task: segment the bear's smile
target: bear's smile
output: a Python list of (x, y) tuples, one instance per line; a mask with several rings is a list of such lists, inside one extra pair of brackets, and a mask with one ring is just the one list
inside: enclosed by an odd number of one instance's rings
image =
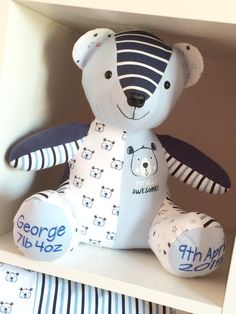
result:
[(128, 119), (133, 120), (139, 120), (143, 118), (148, 115), (150, 111), (146, 112), (143, 116), (137, 118), (136, 116), (135, 118), (135, 114), (136, 108), (134, 108), (133, 112), (132, 117), (127, 116), (122, 110), (119, 106), (118, 104), (117, 107), (122, 114), (122, 115)]

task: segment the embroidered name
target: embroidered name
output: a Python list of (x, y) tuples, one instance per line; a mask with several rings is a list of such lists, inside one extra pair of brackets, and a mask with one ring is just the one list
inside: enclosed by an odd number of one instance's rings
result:
[[(197, 247), (192, 248), (191, 246), (185, 245), (180, 245), (179, 248), (179, 252), (183, 254), (181, 254), (181, 259), (188, 263), (181, 263), (179, 266), (179, 270), (184, 271), (202, 271), (206, 269), (211, 269), (217, 267), (222, 263), (225, 250), (225, 242), (223, 242), (223, 243), (220, 247), (216, 249), (212, 249), (210, 246), (208, 250), (205, 254), (198, 249)], [(197, 262), (197, 265), (194, 264), (194, 262)]]

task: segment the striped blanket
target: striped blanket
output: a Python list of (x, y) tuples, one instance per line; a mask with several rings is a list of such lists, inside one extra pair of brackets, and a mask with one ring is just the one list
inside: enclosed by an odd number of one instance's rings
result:
[(20, 268), (6, 264), (0, 262), (0, 313), (10, 314), (174, 314), (175, 310), (167, 307), (124, 295), (71, 281), (25, 269)]

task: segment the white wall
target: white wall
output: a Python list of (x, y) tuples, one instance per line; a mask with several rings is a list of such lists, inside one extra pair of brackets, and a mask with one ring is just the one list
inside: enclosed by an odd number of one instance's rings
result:
[[(3, 47), (1, 67), (0, 102), (0, 168), (0, 234), (10, 228), (13, 216), (22, 198), (29, 193), (29, 189), (43, 188), (43, 184), (38, 184), (35, 180), (44, 181), (45, 186), (55, 183), (58, 176), (57, 171), (49, 172), (50, 176), (39, 179), (32, 173), (21, 172), (10, 168), (6, 162), (7, 151), (12, 144), (30, 133), (49, 125), (63, 122), (74, 119), (74, 113), (81, 113), (81, 120), (85, 119), (91, 112), (83, 110), (83, 106), (79, 106), (80, 93), (78, 91), (80, 76), (79, 72), (72, 62), (71, 53), (73, 44), (78, 36), (75, 32), (45, 17), (12, 2), (7, 2), (9, 6), (9, 16), (1, 10), (1, 16), (7, 17), (7, 36), (3, 42), (4, 37), (0, 38), (0, 47)], [(77, 111), (73, 109), (78, 106)]]

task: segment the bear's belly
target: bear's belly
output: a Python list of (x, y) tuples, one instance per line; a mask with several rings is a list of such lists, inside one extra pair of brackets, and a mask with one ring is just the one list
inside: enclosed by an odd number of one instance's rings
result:
[[(127, 139), (127, 144), (125, 161), (123, 171), (120, 204), (120, 210), (117, 231), (118, 236), (115, 244), (115, 248), (148, 248), (148, 233), (154, 218), (157, 214), (157, 210), (161, 207), (166, 196), (167, 190), (167, 184), (168, 170), (163, 149), (155, 133), (150, 130), (128, 134)], [(127, 149), (130, 150), (130, 146), (133, 146), (134, 154), (127, 154)], [(155, 146), (155, 150), (150, 149)]]
[[(81, 225), (81, 242), (116, 248), (147, 247), (147, 234), (156, 210), (162, 202), (165, 196), (166, 188), (164, 183), (166, 174), (163, 151), (157, 138), (152, 132), (148, 131), (137, 134), (127, 134), (122, 130), (113, 128), (100, 122), (95, 120), (91, 125), (87, 137), (82, 141), (79, 149), (72, 162), (70, 160), (70, 175), (69, 186), (74, 196), (79, 222)], [(155, 151), (151, 149), (151, 143), (155, 143), (157, 149)], [(138, 162), (135, 158), (137, 153), (141, 154)], [(131, 153), (131, 145), (134, 150), (140, 149), (137, 152)], [(142, 149), (143, 144), (145, 148)]]

